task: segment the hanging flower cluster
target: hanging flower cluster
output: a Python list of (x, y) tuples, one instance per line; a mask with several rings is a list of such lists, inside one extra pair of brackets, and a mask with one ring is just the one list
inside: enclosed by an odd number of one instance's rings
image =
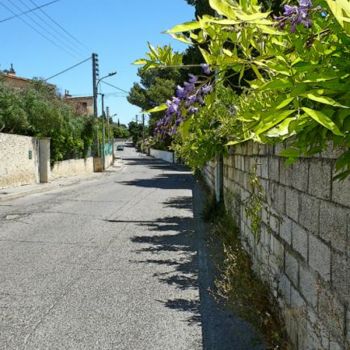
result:
[(307, 28), (311, 28), (312, 22), (310, 16), (310, 11), (312, 7), (312, 3), (311, 0), (299, 0), (299, 6), (295, 6), (285, 5), (283, 15), (275, 18), (279, 21), (279, 25), (282, 30), (285, 27), (287, 23), (291, 24), (290, 30), (293, 34), (296, 30), (296, 26), (300, 24)]
[[(178, 127), (184, 120), (186, 116), (198, 113), (199, 107), (204, 105), (204, 97), (214, 89), (210, 83), (200, 82), (197, 76), (189, 73), (189, 80), (184, 83), (183, 86), (177, 86), (175, 96), (166, 102), (167, 109), (164, 117), (157, 122), (155, 131), (161, 138), (165, 138), (167, 135), (174, 136)], [(205, 64), (201, 65), (204, 74), (209, 75), (211, 72), (209, 66)]]

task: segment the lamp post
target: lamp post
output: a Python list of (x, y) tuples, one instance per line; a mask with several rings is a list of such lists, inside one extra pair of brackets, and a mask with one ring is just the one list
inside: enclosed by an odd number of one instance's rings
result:
[[(102, 93), (98, 93), (100, 96), (101, 94), (101, 99), (102, 119), (102, 143), (103, 145), (102, 150), (102, 154), (103, 170), (105, 170), (105, 115), (104, 100), (104, 96), (106, 96)], [(117, 74), (116, 70), (115, 72), (112, 72), (98, 79), (96, 84), (97, 92), (100, 82), (109, 77), (113, 76)]]

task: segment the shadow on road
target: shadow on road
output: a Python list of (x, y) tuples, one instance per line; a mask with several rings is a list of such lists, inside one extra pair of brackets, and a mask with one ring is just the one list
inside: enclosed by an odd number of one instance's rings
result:
[[(224, 309), (214, 298), (211, 292), (214, 288), (215, 269), (212, 264), (206, 241), (208, 229), (201, 219), (204, 197), (193, 177), (189, 172), (178, 173), (172, 172), (168, 164), (150, 159), (129, 159), (134, 164), (142, 164), (154, 168), (161, 167), (165, 172), (150, 179), (146, 178), (123, 182), (125, 185), (166, 189), (188, 189), (193, 191), (193, 198), (189, 196), (170, 197), (163, 204), (164, 208), (173, 208), (174, 216), (161, 217), (153, 221), (131, 221), (146, 229), (144, 234), (134, 235), (131, 240), (136, 246), (135, 251), (141, 258), (129, 262), (137, 264), (158, 265), (157, 272), (153, 275), (160, 283), (170, 285), (184, 292), (178, 298), (165, 300), (158, 300), (167, 308), (181, 312), (185, 312), (188, 324), (200, 324), (202, 328), (204, 350), (260, 350), (264, 349), (254, 332), (248, 324), (231, 312)], [(195, 291), (199, 290), (199, 296)], [(190, 214), (188, 210), (195, 214)]]
[[(135, 236), (131, 239), (133, 243), (143, 245), (135, 251), (141, 255), (145, 253), (151, 253), (153, 257), (142, 260), (131, 261), (132, 263), (161, 265), (167, 267), (165, 272), (158, 272), (153, 275), (161, 282), (175, 287), (180, 290), (196, 290), (198, 287), (198, 271), (197, 252), (193, 227), (193, 219), (189, 217), (179, 217), (178, 216), (161, 218), (155, 222), (140, 222), (141, 227), (147, 227), (147, 231), (155, 232), (151, 235), (139, 235)], [(195, 322), (201, 322), (200, 309), (200, 304), (198, 298), (180, 299), (171, 299), (164, 301), (158, 301), (163, 303), (165, 307), (182, 311), (190, 312), (191, 314), (187, 321), (191, 324)], [(186, 207), (191, 205), (191, 198), (187, 197)]]
[(193, 186), (193, 177), (190, 173), (186, 174), (168, 173), (168, 171), (166, 174), (158, 175), (152, 178), (148, 179), (137, 179), (129, 181), (119, 182), (119, 183), (130, 186), (134, 186), (150, 188), (173, 189), (191, 189)]

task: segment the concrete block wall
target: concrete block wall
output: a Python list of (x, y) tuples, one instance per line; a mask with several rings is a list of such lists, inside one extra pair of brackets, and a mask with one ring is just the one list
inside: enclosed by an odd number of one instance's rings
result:
[(18, 186), (27, 184), (31, 184), (39, 182), (39, 142), (36, 138), (25, 136), (2, 133), (0, 133), (0, 188), (5, 188), (11, 186)]
[(213, 161), (208, 162), (208, 164), (204, 167), (202, 171), (204, 176), (204, 178), (211, 191), (214, 192), (215, 190), (215, 185), (216, 167), (216, 160), (211, 160)]
[[(224, 159), (224, 197), (225, 203), (240, 229), (244, 246), (251, 254), (255, 269), (271, 287), (281, 306), (286, 323), (287, 330), (294, 349), (302, 350), (309, 349), (350, 350), (350, 180), (339, 182), (333, 181), (337, 151), (329, 150), (313, 158), (302, 158), (291, 166), (285, 166), (285, 160), (278, 155), (283, 146), (267, 146), (251, 143), (247, 143), (233, 148), (231, 154)], [(251, 219), (244, 210), (252, 197), (252, 176), (258, 179), (264, 194), (263, 208), (259, 214), (261, 218), (260, 232), (256, 233), (252, 230)], [(215, 163), (211, 163), (204, 168), (204, 175), (208, 183), (212, 185)]]
[(50, 176), (50, 180), (52, 180), (63, 177), (75, 176), (79, 175), (90, 174), (94, 172), (93, 159), (94, 158), (90, 157), (85, 159), (75, 159), (58, 162), (57, 161), (51, 169)]

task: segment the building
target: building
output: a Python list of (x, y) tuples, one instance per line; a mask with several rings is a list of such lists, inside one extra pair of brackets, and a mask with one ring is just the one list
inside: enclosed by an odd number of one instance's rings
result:
[[(17, 76), (12, 64), (11, 65), (10, 69), (2, 71), (0, 71), (0, 82), (1, 82), (7, 86), (10, 87), (18, 89), (25, 89), (29, 87), (30, 87), (33, 82), (33, 79), (30, 79)], [(47, 83), (47, 86), (53, 90), (54, 91), (56, 91), (56, 85)]]
[(94, 114), (93, 102), (94, 102), (93, 96), (88, 96), (72, 97), (69, 93), (69, 91), (65, 91), (64, 99), (67, 103), (73, 107), (76, 114), (85, 116), (89, 116)]

